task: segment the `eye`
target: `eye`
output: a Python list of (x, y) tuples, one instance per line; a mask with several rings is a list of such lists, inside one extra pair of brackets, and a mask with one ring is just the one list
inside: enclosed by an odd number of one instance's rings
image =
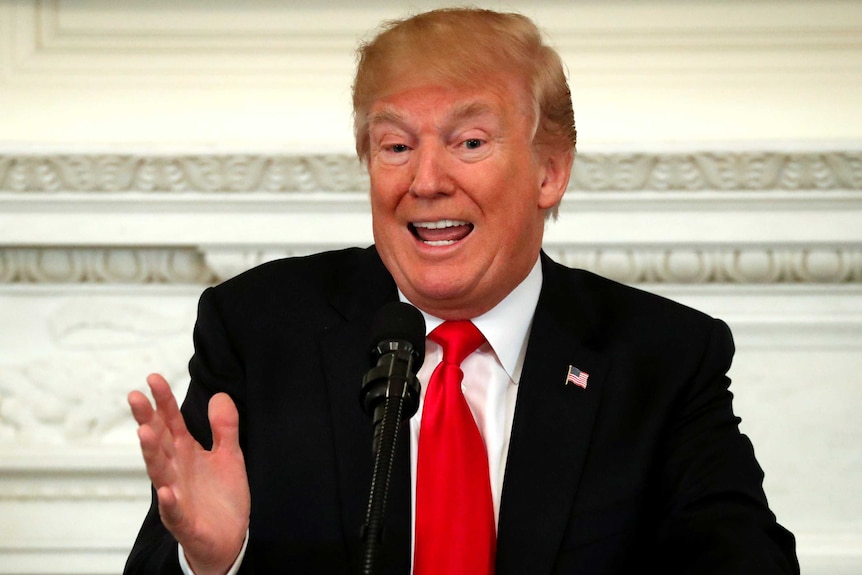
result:
[(454, 149), (456, 154), (465, 162), (474, 162), (482, 160), (486, 158), (492, 153), (493, 147), (490, 140), (480, 137), (464, 137), (457, 140), (457, 144)]
[(393, 138), (388, 142), (389, 138), (385, 138), (375, 146), (376, 151), (373, 155), (375, 156), (376, 160), (386, 165), (402, 165), (407, 162), (410, 156), (411, 146), (400, 138)]

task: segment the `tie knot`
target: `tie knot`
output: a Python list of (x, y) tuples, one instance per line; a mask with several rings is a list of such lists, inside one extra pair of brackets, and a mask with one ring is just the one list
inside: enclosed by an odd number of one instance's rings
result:
[(457, 321), (446, 321), (432, 331), (428, 337), (442, 347), (443, 353), (443, 362), (458, 365), (481, 345), (486, 340), (482, 334), (471, 321), (461, 320)]

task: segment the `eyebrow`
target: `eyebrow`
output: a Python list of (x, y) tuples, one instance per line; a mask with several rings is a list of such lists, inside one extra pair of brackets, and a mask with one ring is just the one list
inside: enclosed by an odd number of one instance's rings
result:
[(400, 124), (404, 123), (404, 119), (403, 115), (396, 111), (393, 107), (388, 106), (370, 115), (368, 119), (368, 124), (373, 125), (383, 123), (393, 123)]
[(487, 103), (481, 102), (469, 102), (456, 107), (450, 117), (455, 120), (461, 120), (467, 118), (475, 117), (491, 113), (493, 112), (492, 108)]
[[(455, 107), (453, 111), (448, 114), (445, 121), (450, 124), (455, 123), (469, 118), (481, 116), (486, 114), (493, 113), (491, 106), (486, 103), (479, 101), (462, 103)], [(383, 123), (406, 124), (407, 122), (403, 114), (391, 106), (387, 106), (371, 115), (368, 122), (370, 126)]]

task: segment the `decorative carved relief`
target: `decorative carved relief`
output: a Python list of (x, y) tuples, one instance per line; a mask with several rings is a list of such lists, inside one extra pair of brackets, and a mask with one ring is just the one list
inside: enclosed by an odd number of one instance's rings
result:
[(27, 445), (49, 446), (66, 445), (96, 446), (103, 445), (133, 445), (135, 440), (134, 429), (125, 400), (128, 391), (143, 384), (144, 376), (154, 370), (162, 370), (181, 394), (188, 377), (185, 365), (191, 353), (189, 336), (193, 322), (193, 305), (190, 314), (165, 313), (153, 303), (147, 307), (133, 302), (93, 296), (61, 304), (47, 319), (48, 344), (52, 353), (20, 361), (5, 356), (0, 364), (0, 450), (5, 445), (19, 449)]
[[(553, 246), (545, 249), (551, 256), (564, 264), (589, 270), (625, 283), (735, 284), (744, 283), (862, 283), (862, 249), (698, 249), (686, 248), (664, 249), (599, 249), (591, 250)], [(203, 254), (191, 248), (163, 249), (118, 249), (54, 248), (0, 249), (0, 283), (54, 283), (209, 284), (224, 280), (262, 263), (280, 258), (308, 255), (317, 249), (299, 247), (282, 250), (208, 250)]]
[[(76, 192), (112, 192), (123, 191), (168, 192), (200, 191), (209, 192), (366, 192), (368, 179), (357, 159), (350, 155), (287, 156), (249, 155), (189, 155), (167, 156), (105, 155), (22, 155), (0, 157), (0, 191), (25, 192), (71, 191)], [(843, 189), (862, 190), (862, 153), (853, 152), (797, 153), (766, 152), (744, 153), (701, 153), (660, 154), (638, 153), (578, 154), (570, 189), (592, 192), (611, 191), (790, 190), (826, 190)]]
[(63, 156), (0, 156), (0, 191), (35, 192), (71, 191), (76, 192), (115, 192), (119, 191), (174, 192), (196, 191), (201, 192), (354, 192), (367, 190), (367, 178), (357, 159), (346, 155), (315, 156), (169, 156), (92, 155)]
[(550, 250), (549, 255), (569, 266), (587, 269), (625, 283), (679, 283), (683, 284), (744, 283), (841, 283), (862, 281), (862, 251), (856, 250), (706, 249), (708, 250), (682, 248), (671, 250)]
[(173, 284), (192, 283), (206, 283), (215, 279), (198, 251), (193, 249), (179, 248), (175, 249), (81, 248), (10, 248), (0, 250), (0, 283), (169, 283)]
[(844, 153), (807, 154), (803, 153), (759, 153), (705, 153), (683, 154), (627, 154), (579, 155), (576, 160), (572, 188), (584, 191), (617, 190), (629, 191), (644, 190), (664, 191), (669, 190), (695, 191), (700, 190), (789, 190), (812, 189), (862, 189), (862, 154)]
[[(136, 468), (108, 474), (104, 472), (80, 473), (65, 471), (61, 473), (53, 474), (37, 471), (22, 473), (0, 479), (0, 501), (21, 501), (26, 502), (49, 501), (90, 501), (104, 503), (119, 500), (148, 500), (150, 496), (146, 475), (142, 469)], [(139, 467), (144, 467), (142, 462)]]
[(207, 250), (204, 255), (206, 264), (219, 280), (225, 280), (260, 264), (282, 258), (304, 256), (320, 250), (310, 249), (285, 249), (283, 250), (243, 250), (239, 251), (233, 250), (226, 251), (214, 250)]

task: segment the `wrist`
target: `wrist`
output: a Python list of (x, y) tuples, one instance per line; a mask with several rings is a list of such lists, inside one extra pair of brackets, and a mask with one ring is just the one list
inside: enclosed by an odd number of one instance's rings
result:
[(178, 544), (179, 561), (181, 569), (185, 575), (236, 575), (242, 563), (248, 545), (249, 533), (247, 529), (238, 552), (230, 563), (226, 562), (224, 567), (218, 564), (206, 565), (205, 562), (196, 562), (193, 558), (189, 558), (182, 546)]

